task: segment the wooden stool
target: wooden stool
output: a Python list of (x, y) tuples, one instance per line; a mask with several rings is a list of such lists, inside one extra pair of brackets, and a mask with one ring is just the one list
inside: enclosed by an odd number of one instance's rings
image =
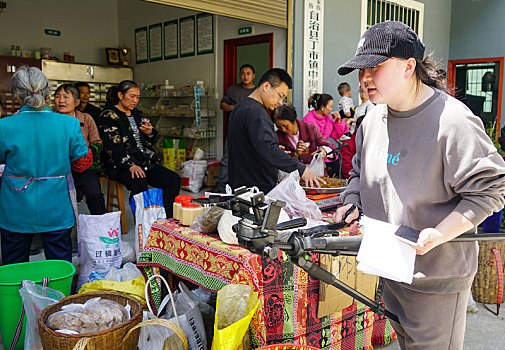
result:
[(123, 186), (122, 184), (118, 182), (104, 177), (100, 177), (100, 182), (107, 182), (107, 193), (106, 208), (107, 212), (112, 212), (113, 208), (117, 208), (121, 213), (121, 226), (122, 234), (127, 234), (128, 232), (126, 216)]

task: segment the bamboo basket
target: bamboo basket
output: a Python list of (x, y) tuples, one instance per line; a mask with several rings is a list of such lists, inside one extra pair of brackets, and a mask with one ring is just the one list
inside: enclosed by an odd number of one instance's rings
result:
[[(187, 340), (182, 329), (172, 322), (160, 319), (150, 320), (141, 323), (143, 315), (142, 310), (142, 304), (136, 299), (132, 297), (121, 293), (101, 291), (102, 292), (91, 292), (74, 295), (64, 298), (57, 303), (49, 306), (42, 311), (38, 320), (39, 332), (44, 350), (70, 350), (74, 349), (82, 350), (86, 348), (89, 350), (107, 349), (108, 350), (133, 350), (137, 349), (140, 331), (140, 327), (147, 325), (160, 325), (172, 329), (182, 341), (187, 350)], [(63, 305), (67, 305), (73, 303), (85, 303), (86, 301), (96, 297), (100, 297), (104, 299), (113, 300), (124, 306), (128, 303), (131, 307), (131, 317), (128, 321), (109, 329), (98, 332), (75, 335), (62, 334), (54, 331), (47, 327), (46, 322), (50, 315), (60, 310)]]
[(488, 304), (496, 304), (499, 306), (503, 302), (505, 295), (503, 281), (503, 272), (505, 256), (505, 241), (480, 241), (479, 244), (478, 270), (472, 286), (472, 294), (475, 301)]

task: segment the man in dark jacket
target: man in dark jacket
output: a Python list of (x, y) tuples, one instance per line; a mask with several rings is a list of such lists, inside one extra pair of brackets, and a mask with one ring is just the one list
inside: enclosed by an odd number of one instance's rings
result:
[(323, 181), (316, 174), (303, 164), (280, 149), (273, 122), (267, 112), (273, 110), (284, 101), (289, 90), (292, 86), (292, 79), (284, 69), (275, 68), (268, 71), (260, 78), (257, 88), (246, 98), (235, 107), (230, 117), (228, 129), (229, 182), (233, 189), (244, 185), (248, 187), (256, 186), (266, 194), (275, 186), (279, 169), (289, 173), (297, 169), (301, 177), (310, 186), (318, 185)]
[(78, 109), (82, 112), (91, 115), (97, 126), (98, 124), (98, 119), (102, 110), (98, 107), (90, 103), (89, 104), (90, 96), (90, 85), (85, 82), (79, 82), (74, 85), (79, 90), (80, 103)]

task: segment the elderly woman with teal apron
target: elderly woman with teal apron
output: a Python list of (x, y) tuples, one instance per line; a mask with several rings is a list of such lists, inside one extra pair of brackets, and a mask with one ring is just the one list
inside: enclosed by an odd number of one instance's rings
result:
[(43, 240), (46, 259), (58, 259), (72, 261), (72, 248), (70, 234), (72, 227), (76, 224), (75, 208), (72, 204), (70, 193), (73, 186), (71, 169), (82, 171), (91, 164), (92, 156), (84, 140), (78, 120), (74, 117), (55, 113), (44, 105), (51, 91), (50, 84), (42, 72), (37, 68), (22, 67), (12, 76), (11, 89), (13, 95), (23, 106), (15, 115), (0, 120), (0, 163), (5, 163), (5, 168), (0, 189), (0, 222), (2, 261), (3, 265), (28, 261), (31, 242), (35, 233), (41, 233)]

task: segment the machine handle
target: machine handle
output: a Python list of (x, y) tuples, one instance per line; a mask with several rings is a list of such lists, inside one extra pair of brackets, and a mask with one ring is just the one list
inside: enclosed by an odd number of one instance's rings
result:
[(307, 225), (307, 221), (304, 217), (300, 217), (281, 223), (277, 224), (276, 229), (279, 230), (284, 230), (291, 229), (304, 226)]

